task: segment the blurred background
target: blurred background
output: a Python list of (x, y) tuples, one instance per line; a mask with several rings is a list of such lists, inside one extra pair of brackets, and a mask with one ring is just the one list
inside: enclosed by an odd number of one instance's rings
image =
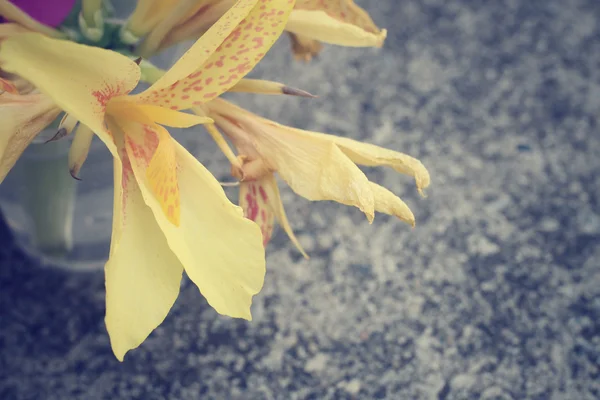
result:
[[(104, 278), (102, 272), (74, 273), (40, 266), (17, 249), (6, 225), (0, 224), (0, 399), (487, 399), (600, 399), (600, 141), (597, 118), (600, 112), (600, 6), (596, 0), (357, 0), (389, 34), (383, 50), (328, 47), (308, 65), (292, 61), (287, 37), (283, 36), (251, 76), (284, 82), (320, 96), (316, 100), (248, 95), (227, 96), (254, 112), (289, 125), (354, 138), (410, 154), (426, 164), (433, 180), (426, 199), (420, 198), (411, 179), (387, 169), (366, 169), (369, 177), (398, 194), (410, 205), (418, 221), (414, 230), (389, 216), (377, 215), (371, 226), (357, 209), (326, 202), (310, 203), (282, 187), (282, 195), (291, 223), (312, 259), (304, 260), (280, 229), (267, 249), (267, 273), (264, 289), (254, 300), (252, 323), (221, 317), (212, 310), (194, 286), (186, 284), (169, 316), (144, 344), (119, 363), (112, 354), (104, 324)], [(228, 163), (201, 129), (183, 134), (203, 136), (198, 158), (221, 179), (227, 178)]]

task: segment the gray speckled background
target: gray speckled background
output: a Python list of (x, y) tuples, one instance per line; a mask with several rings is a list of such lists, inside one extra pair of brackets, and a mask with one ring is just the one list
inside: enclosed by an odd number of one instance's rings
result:
[[(432, 183), (428, 199), (420, 199), (411, 180), (386, 169), (368, 169), (369, 176), (405, 198), (417, 217), (415, 230), (380, 214), (370, 226), (358, 210), (331, 203), (310, 203), (284, 190), (283, 197), (292, 223), (312, 259), (305, 262), (279, 230), (268, 250), (268, 272), (263, 292), (255, 298), (253, 323), (219, 317), (192, 286), (187, 284), (166, 322), (121, 364), (112, 355), (103, 322), (103, 274), (72, 274), (37, 267), (12, 246), (4, 227), (0, 236), (5, 243), (0, 249), (0, 397), (4, 399), (487, 399), (600, 399), (600, 142), (597, 117), (600, 113), (600, 4), (595, 0), (380, 0), (360, 2), (389, 33), (384, 50), (329, 48), (309, 66), (293, 63), (283, 38), (253, 75), (293, 84), (321, 96), (315, 100), (237, 95), (240, 104), (284, 123), (360, 139), (418, 156), (431, 171)], [(214, 145), (208, 143), (199, 156), (212, 171), (225, 171), (226, 161), (213, 157)]]

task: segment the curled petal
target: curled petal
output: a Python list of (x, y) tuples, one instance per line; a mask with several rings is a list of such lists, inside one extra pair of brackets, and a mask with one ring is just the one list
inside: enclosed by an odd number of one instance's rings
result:
[(423, 164), (417, 159), (402, 153), (387, 149), (374, 145), (332, 135), (325, 135), (331, 140), (336, 143), (349, 158), (358, 164), (366, 166), (388, 166), (401, 173), (414, 177), (419, 193), (424, 196), (423, 190), (429, 186), (430, 182), (430, 177), (429, 173)]
[(375, 211), (395, 216), (413, 227), (415, 226), (415, 218), (411, 210), (402, 200), (387, 189), (370, 181), (371, 188), (375, 199)]

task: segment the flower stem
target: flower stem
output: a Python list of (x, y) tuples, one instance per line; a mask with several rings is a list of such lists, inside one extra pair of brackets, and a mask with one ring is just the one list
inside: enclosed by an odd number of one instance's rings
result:
[(22, 178), (26, 184), (22, 192), (22, 202), (32, 221), (35, 245), (46, 255), (56, 257), (64, 257), (73, 248), (73, 241), (72, 230), (76, 190), (75, 181), (68, 172), (67, 161), (68, 141), (58, 141), (45, 144), (34, 144), (29, 147)]

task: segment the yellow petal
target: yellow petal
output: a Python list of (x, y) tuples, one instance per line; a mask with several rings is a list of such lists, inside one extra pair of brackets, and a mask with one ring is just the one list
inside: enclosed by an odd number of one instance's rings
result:
[[(309, 135), (302, 131), (286, 127), (265, 119), (262, 119), (223, 100), (217, 99), (207, 105), (214, 120), (233, 141), (238, 147), (243, 148), (244, 144), (236, 143), (236, 138), (250, 137), (256, 150), (273, 171), (277, 171), (296, 193), (310, 200), (329, 200), (358, 207), (371, 222), (374, 217), (374, 201), (367, 177), (335, 144), (328, 140)], [(236, 124), (231, 123), (232, 119)]]
[(214, 121), (210, 118), (182, 112), (154, 105), (141, 104), (137, 106), (150, 117), (155, 123), (177, 128), (186, 128), (201, 124), (213, 123)]
[(414, 227), (415, 225), (415, 219), (411, 210), (401, 199), (385, 188), (370, 181), (371, 188), (375, 199), (375, 211), (394, 216)]
[(288, 221), (280, 195), (275, 175), (271, 174), (263, 178), (262, 182), (267, 199), (268, 202), (275, 215), (277, 221), (282, 227), (292, 242), (304, 257), (304, 258), (309, 259), (309, 257), (300, 244), (295, 235)]
[(105, 132), (104, 115), (107, 102), (113, 97), (129, 93), (137, 84), (140, 74), (138, 65), (127, 57), (112, 51), (61, 40), (51, 39), (36, 33), (18, 34), (3, 41), (0, 47), (0, 61), (3, 70), (17, 74), (31, 82), (42, 92), (48, 95), (62, 109), (89, 127), (95, 132)]
[(358, 26), (337, 19), (323, 11), (294, 10), (291, 14), (286, 27), (286, 31), (311, 39), (331, 44), (353, 47), (381, 47), (387, 35), (387, 31), (383, 30), (376, 33), (370, 32)]
[(420, 161), (412, 157), (405, 154), (370, 144), (332, 135), (318, 134), (324, 136), (335, 142), (346, 155), (353, 161), (358, 164), (368, 166), (387, 166), (391, 167), (398, 172), (414, 177), (419, 193), (424, 196), (423, 190), (429, 186), (430, 182), (430, 176), (428, 171)]
[[(265, 262), (260, 229), (256, 224), (244, 218), (242, 210), (229, 201), (217, 180), (186, 150), (174, 140), (178, 168), (177, 173), (181, 203), (181, 214), (179, 228), (172, 224), (164, 214), (161, 205), (152, 193), (146, 172), (147, 165), (144, 158), (131, 158), (136, 180), (140, 186), (145, 203), (152, 209), (154, 216), (166, 237), (170, 248), (177, 256), (191, 280), (196, 284), (210, 305), (219, 313), (233, 317), (251, 319), (250, 308), (252, 296), (259, 292), (262, 287), (265, 271)], [(129, 136), (132, 127), (126, 127)], [(128, 153), (132, 154), (133, 148), (128, 148)]]
[(22, 95), (16, 95), (6, 92), (0, 95), (0, 121), (2, 121), (0, 128), (0, 181), (1, 183), (26, 148), (33, 140), (39, 132), (56, 119), (61, 110), (54, 104), (50, 98), (42, 94)]
[(75, 132), (68, 156), (68, 167), (71, 174), (74, 178), (78, 179), (79, 172), (89, 153), (89, 151), (93, 138), (93, 132), (86, 125), (80, 124)]
[(203, 66), (206, 62), (223, 42), (230, 35), (249, 13), (259, 0), (239, 0), (234, 6), (215, 23), (207, 33), (194, 43), (182, 57), (146, 91), (137, 97), (145, 99), (150, 96), (156, 96), (163, 88), (163, 92), (173, 85), (180, 81), (184, 80), (197, 71), (199, 67)]
[(282, 32), (290, 12), (294, 4), (294, 0), (262, 0), (258, 3), (254, 0), (239, 0), (229, 11), (198, 40), (186, 54), (150, 88), (136, 97), (141, 102), (178, 109), (187, 109), (215, 98), (232, 87), (250, 71), (262, 58)]
[(114, 163), (115, 183), (115, 193), (113, 217), (113, 230), (110, 257), (105, 267), (106, 291), (106, 315), (105, 320), (113, 351), (117, 358), (122, 362), (126, 352), (139, 346), (157, 326), (161, 324), (178, 296), (183, 267), (168, 245), (166, 240), (151, 211), (145, 204), (133, 175), (132, 168), (122, 148), (123, 163), (116, 159)]

